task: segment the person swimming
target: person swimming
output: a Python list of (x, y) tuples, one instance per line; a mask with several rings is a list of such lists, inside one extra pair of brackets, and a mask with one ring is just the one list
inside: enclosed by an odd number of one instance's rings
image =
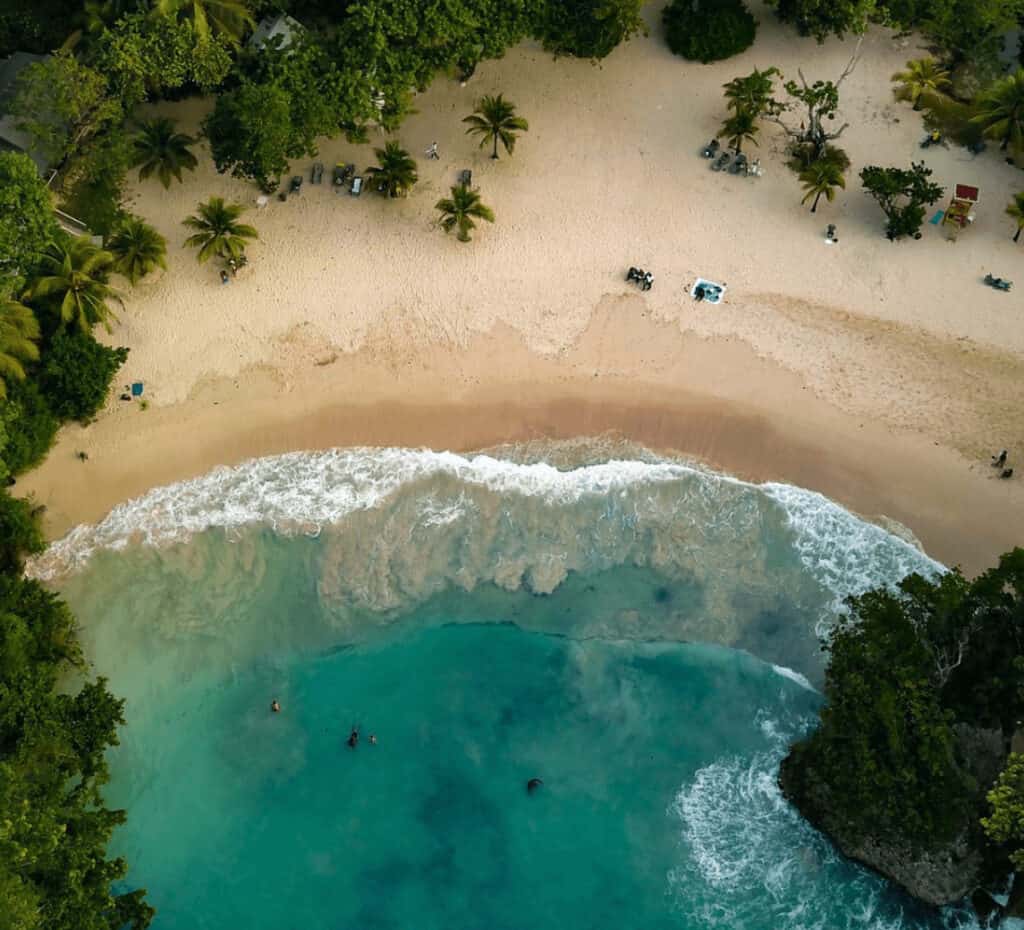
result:
[(347, 740), (348, 747), (353, 749), (357, 747), (359, 738), (358, 727), (353, 727)]
[(527, 791), (530, 795), (538, 788), (543, 785), (542, 779), (538, 777), (535, 777), (528, 780), (527, 785)]
[(372, 745), (377, 745), (377, 737), (373, 734), (372, 733), (369, 737), (369, 743)]
[(279, 713), (281, 709), (279, 702), (275, 698), (271, 703), (270, 708), (273, 713)]

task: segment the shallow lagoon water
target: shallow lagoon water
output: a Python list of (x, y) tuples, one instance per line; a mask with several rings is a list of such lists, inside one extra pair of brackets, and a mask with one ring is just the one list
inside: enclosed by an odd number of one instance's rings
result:
[[(130, 703), (122, 746), (111, 754), (110, 801), (126, 806), (131, 817), (114, 841), (159, 911), (156, 930), (187, 928), (596, 928), (924, 928), (971, 925), (959, 913), (925, 914), (883, 881), (846, 862), (782, 800), (774, 779), (786, 745), (813, 724), (823, 664), (817, 638), (845, 594), (935, 565), (907, 544), (816, 496), (783, 486), (756, 487), (646, 455), (624, 463), (576, 445), (541, 451), (557, 470), (524, 454), (474, 459), (397, 450), (264, 460), (143, 499), (68, 542), (39, 572), (76, 569), (58, 580), (82, 620), (85, 645), (94, 665)], [(356, 751), (344, 745), (353, 724), (364, 736)], [(536, 775), (545, 785), (529, 796), (524, 784)]]

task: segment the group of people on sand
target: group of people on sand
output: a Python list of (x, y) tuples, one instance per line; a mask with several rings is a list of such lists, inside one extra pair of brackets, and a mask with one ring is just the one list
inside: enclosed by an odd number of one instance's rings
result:
[[(351, 730), (346, 742), (349, 748), (355, 749), (359, 741), (359, 727), (354, 725)], [(281, 706), (279, 702), (275, 697), (270, 704), (270, 709), (272, 713), (281, 713)], [(377, 745), (377, 738), (374, 734), (370, 734), (368, 738), (370, 745)]]

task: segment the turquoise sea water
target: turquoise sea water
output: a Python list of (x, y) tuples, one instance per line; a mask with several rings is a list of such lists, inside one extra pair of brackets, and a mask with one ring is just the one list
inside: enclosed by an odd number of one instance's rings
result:
[[(625, 447), (562, 444), (467, 458), (401, 450), (358, 451), (266, 459), (151, 495), (120, 509), (98, 527), (80, 529), (34, 568), (63, 589), (80, 618), (92, 664), (129, 703), (122, 745), (111, 754), (110, 799), (130, 812), (115, 841), (158, 910), (156, 930), (364, 928), (731, 928), (921, 928), (973, 926), (959, 911), (925, 914), (881, 880), (846, 862), (783, 801), (774, 780), (787, 744), (813, 724), (823, 666), (818, 639), (844, 595), (916, 570), (939, 570), (912, 546), (819, 497), (786, 486), (751, 486)], [(344, 744), (353, 725), (363, 736), (355, 751)], [(532, 796), (524, 787), (531, 776), (545, 782)]]

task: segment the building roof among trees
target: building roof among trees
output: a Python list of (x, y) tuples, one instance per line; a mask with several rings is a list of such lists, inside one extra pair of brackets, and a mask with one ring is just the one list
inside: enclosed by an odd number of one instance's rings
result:
[(272, 42), (275, 38), (280, 37), (280, 48), (284, 49), (291, 45), (297, 36), (306, 30), (301, 23), (286, 14), (280, 14), (273, 17), (265, 17), (258, 25), (248, 42), (249, 47), (256, 49), (261, 49)]
[(17, 128), (15, 118), (6, 111), (14, 92), (17, 79), (24, 69), (30, 65), (45, 60), (46, 56), (23, 52), (16, 52), (5, 58), (0, 60), (0, 150), (12, 150), (25, 153), (31, 157), (42, 174), (48, 166), (46, 160), (36, 149), (29, 134)]

